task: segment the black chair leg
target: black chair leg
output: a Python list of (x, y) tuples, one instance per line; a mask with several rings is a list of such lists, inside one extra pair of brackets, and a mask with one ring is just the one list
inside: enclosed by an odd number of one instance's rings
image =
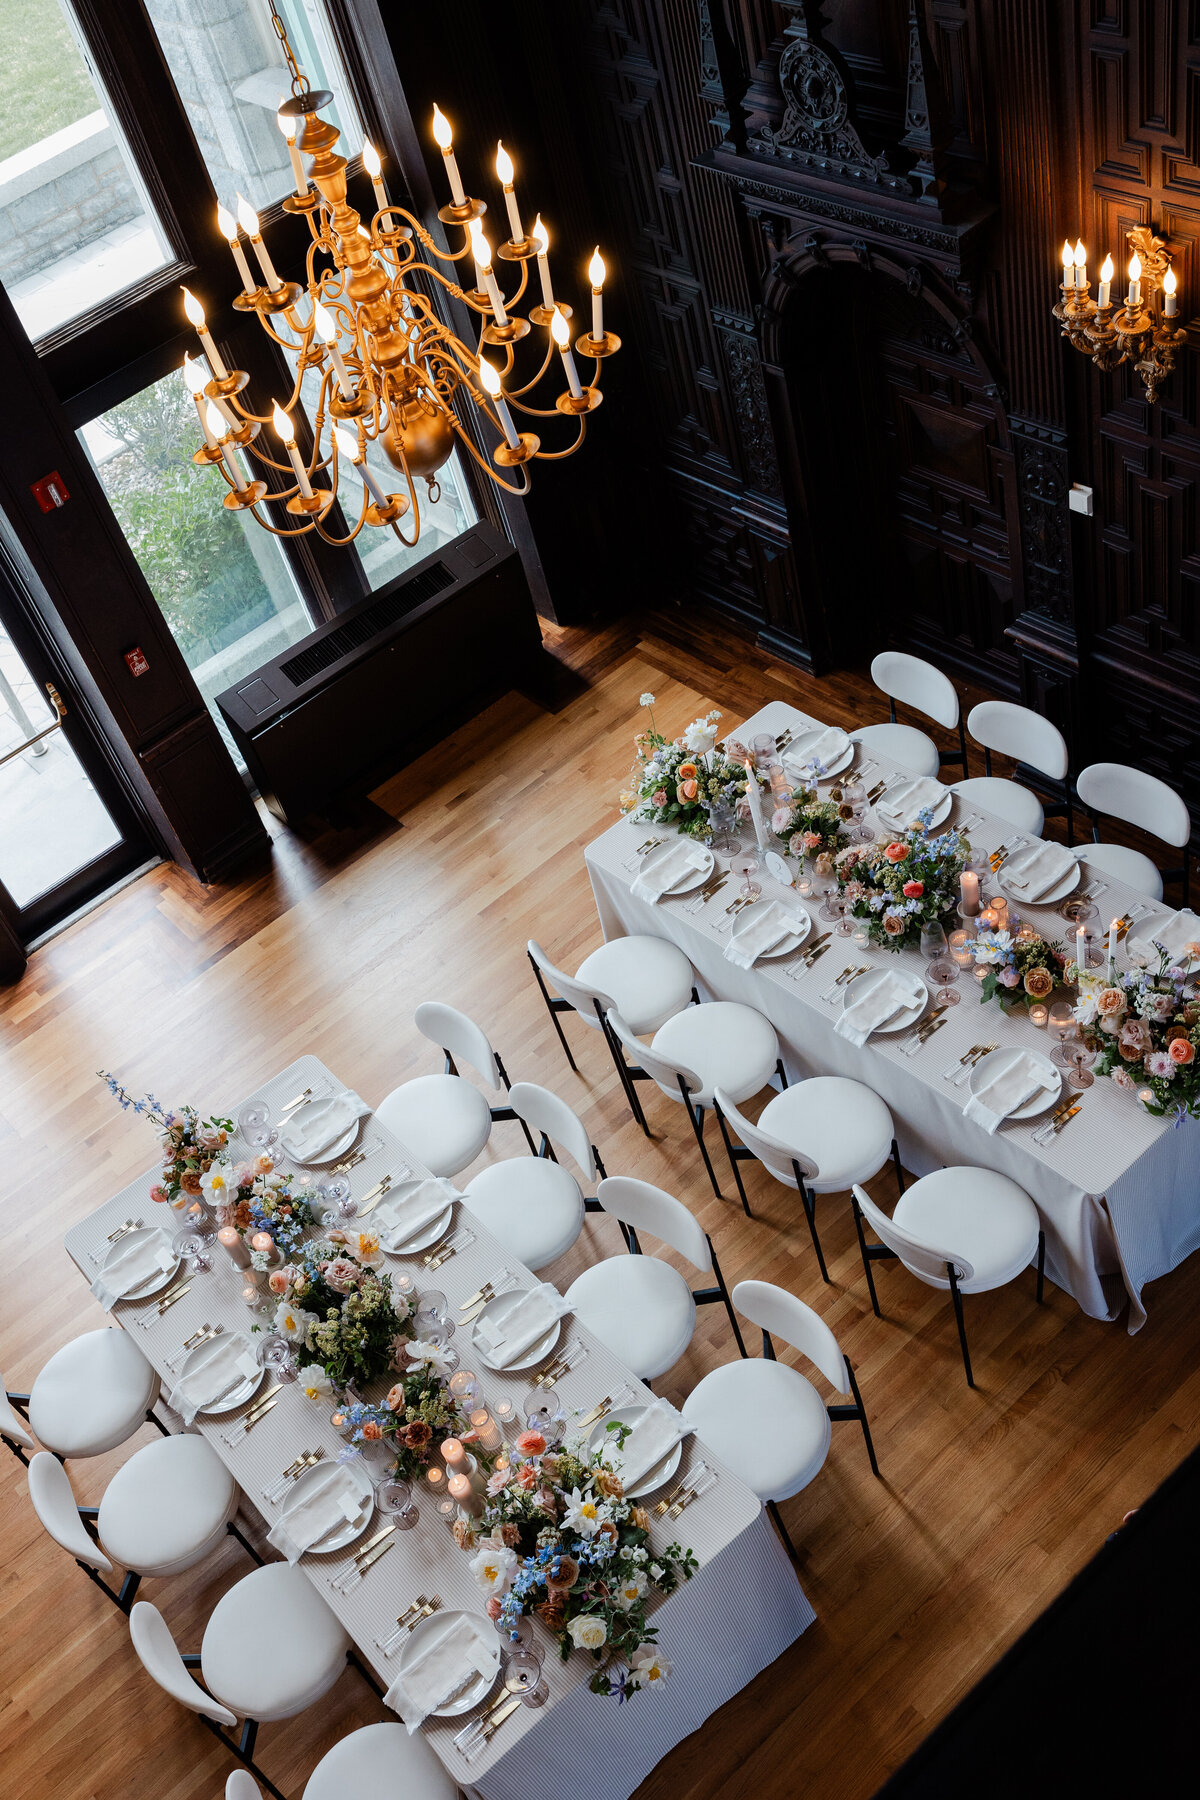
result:
[(904, 1174), (900, 1157), (897, 1138), (893, 1137), (891, 1148), (892, 1157), (897, 1177), (899, 1194), (903, 1194), (905, 1190)]
[(1045, 1245), (1045, 1230), (1039, 1230), (1038, 1243), (1036, 1300), (1039, 1305), (1044, 1304)]
[(159, 1419), (152, 1409), (147, 1411), (146, 1415), (147, 1421), (153, 1425), (163, 1436), (168, 1437), (172, 1435), (170, 1428)]
[(778, 1058), (776, 1065), (776, 1072), (779, 1078), (781, 1091), (788, 1089), (788, 1082), (782, 1058)]
[(959, 1290), (957, 1278), (953, 1265), (948, 1264), (947, 1267), (961, 1349), (968, 1387), (975, 1387), (967, 1342), (961, 1295)]
[(844, 1358), (852, 1394), (858, 1411), (858, 1416), (862, 1427), (871, 1468), (876, 1478), (882, 1479), (865, 1410), (858, 1384), (848, 1358)]
[(703, 1128), (705, 1109), (701, 1106), (694, 1107), (689, 1098), (685, 1097), (685, 1103), (695, 1136), (716, 1197), (723, 1198), (704, 1139)]
[(553, 1004), (540, 969), (530, 955), (529, 960), (542, 996), (564, 1053), (573, 1072), (579, 1072), (560, 1022), (558, 1011)]
[(227, 1524), (227, 1530), (236, 1540), (258, 1566), (263, 1566), (264, 1559), (245, 1536), (235, 1522), (231, 1520)]
[(767, 1500), (766, 1505), (768, 1513), (779, 1534), (790, 1557), (798, 1572), (800, 1565), (799, 1556), (784, 1525), (775, 1501)]
[(643, 1109), (623, 1054), (623, 1049), (608, 1026), (607, 1021), (602, 1020), (602, 1029), (621, 1082), (633, 1119), (641, 1128), (647, 1139), (652, 1135)]
[(727, 1153), (730, 1168), (735, 1180), (744, 1213), (748, 1217), (753, 1216), (751, 1212), (738, 1165), (738, 1160), (735, 1156), (725, 1119), (720, 1109), (714, 1102), (714, 1109)]
[(875, 1316), (882, 1317), (876, 1291), (862, 1221), (862, 1213), (857, 1201), (852, 1197), (853, 1214), (856, 1228), (864, 1271)]
[(806, 1185), (797, 1170), (799, 1190), (807, 1221), (811, 1239), (823, 1280), (829, 1285), (830, 1278), (819, 1239), (815, 1222), (815, 1196)]
[[(200, 1714), (200, 1722), (213, 1733), (249, 1771), (264, 1790), (275, 1800), (287, 1800), (286, 1796), (269, 1778), (253, 1758), (258, 1726), (256, 1721), (246, 1720), (239, 1738), (233, 1738), (214, 1721)], [(194, 1660), (184, 1657), (185, 1664)], [(195, 1658), (194, 1662), (199, 1663), (199, 1658)]]

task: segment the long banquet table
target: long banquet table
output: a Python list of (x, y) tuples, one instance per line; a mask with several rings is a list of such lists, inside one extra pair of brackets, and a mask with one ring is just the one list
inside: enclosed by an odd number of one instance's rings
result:
[[(677, 1541), (695, 1552), (700, 1571), (654, 1610), (653, 1621), (674, 1674), (667, 1686), (619, 1706), (587, 1689), (590, 1660), (579, 1653), (564, 1662), (538, 1621), (551, 1697), (541, 1709), (519, 1707), (468, 1764), (452, 1743), (467, 1719), (430, 1719), (422, 1729), (461, 1789), (478, 1800), (530, 1800), (530, 1794), (591, 1800), (626, 1800), (663, 1756), (780, 1655), (816, 1618), (769, 1520), (753, 1492), (695, 1438), (686, 1439), (677, 1481), (702, 1459), (719, 1472), (718, 1483), (673, 1520), (653, 1521), (651, 1546)], [(355, 1547), (334, 1555), (307, 1554), (299, 1563), (385, 1687), (394, 1679), (397, 1651), (386, 1657), (376, 1645), (418, 1593), (439, 1594), (444, 1608), (482, 1612), (482, 1596), (447, 1527), (418, 1495), (421, 1518), (345, 1597), (329, 1581), (350, 1568)], [(300, 1452), (322, 1446), (331, 1457), (345, 1448), (329, 1423), (330, 1406), (313, 1404), (292, 1384), (257, 1425), (230, 1448), (231, 1416), (198, 1416), (194, 1425), (234, 1474), (249, 1504), (271, 1525), (280, 1514), (262, 1492)], [(251, 1319), (240, 1300), (244, 1276), (216, 1245), (212, 1272), (194, 1275), (190, 1291), (158, 1319), (152, 1301), (117, 1303), (112, 1319), (129, 1330), (169, 1387), (174, 1373), (166, 1363), (205, 1322), (245, 1330)], [(446, 1292), (451, 1311), (505, 1266), (531, 1285), (535, 1279), (460, 1201), (454, 1222), (474, 1239), (425, 1280), (419, 1255), (388, 1266), (409, 1267), (422, 1285)], [(555, 1384), (568, 1409), (584, 1412), (625, 1384), (647, 1393), (618, 1358), (568, 1314), (560, 1342), (581, 1341), (587, 1354)], [(148, 1197), (157, 1169), (136, 1180), (67, 1233), (66, 1249), (90, 1283), (109, 1234), (126, 1219), (159, 1213)], [(366, 1194), (384, 1174), (428, 1173), (373, 1116), (361, 1141), (377, 1145), (350, 1177), (357, 1193)], [(249, 1096), (276, 1107), (320, 1080), (341, 1086), (317, 1058), (305, 1055)], [(520, 1402), (536, 1369), (509, 1376), (475, 1364), (486, 1399)], [(469, 1367), (465, 1330), (457, 1342)], [(234, 1159), (252, 1154), (234, 1141)], [(271, 1732), (271, 1727), (262, 1748), (269, 1765)]]
[[(1200, 1126), (1193, 1120), (1157, 1119), (1104, 1079), (1082, 1094), (1082, 1112), (1045, 1145), (1032, 1140), (1042, 1120), (1006, 1123), (991, 1137), (962, 1113), (970, 1091), (941, 1079), (944, 1070), (975, 1043), (995, 1039), (1004, 1046), (1052, 1047), (1021, 1009), (1006, 1019), (997, 1002), (981, 1007), (973, 980), (960, 979), (961, 1002), (946, 1013), (944, 1026), (911, 1058), (900, 1049), (906, 1034), (874, 1036), (857, 1049), (834, 1032), (837, 1010), (820, 998), (841, 970), (864, 962), (924, 968), (919, 952), (860, 949), (847, 937), (832, 936), (826, 953), (806, 972), (796, 967), (799, 953), (741, 970), (723, 957), (728, 934), (715, 930), (734, 889), (727, 885), (698, 912), (689, 912), (687, 895), (651, 904), (631, 894), (635, 874), (623, 866), (647, 829), (622, 819), (586, 848), (587, 865), (605, 938), (644, 932), (671, 939), (688, 955), (709, 998), (747, 1002), (769, 1017), (779, 1034), (789, 1080), (815, 1074), (840, 1074), (861, 1080), (878, 1092), (893, 1112), (904, 1166), (918, 1176), (947, 1165), (985, 1165), (1011, 1176), (1035, 1199), (1047, 1237), (1047, 1271), (1093, 1318), (1114, 1319), (1128, 1299), (1131, 1334), (1146, 1321), (1142, 1287), (1175, 1267), (1200, 1244)], [(784, 702), (770, 702), (731, 734), (746, 743), (759, 733), (797, 732), (823, 724)], [(943, 830), (965, 815), (985, 820), (969, 834), (973, 846), (991, 851), (1014, 833), (1011, 823), (957, 799)], [(1104, 922), (1147, 898), (1104, 872), (1109, 887), (1100, 902)], [(1051, 941), (1070, 937), (1054, 907), (1021, 903), (1018, 911)], [(874, 754), (867, 786), (884, 775), (912, 773)], [(763, 873), (763, 893), (781, 899), (788, 891)], [(1134, 935), (1155, 927), (1139, 919)], [(882, 827), (872, 810), (866, 822)], [(1076, 854), (1086, 864), (1086, 844)]]

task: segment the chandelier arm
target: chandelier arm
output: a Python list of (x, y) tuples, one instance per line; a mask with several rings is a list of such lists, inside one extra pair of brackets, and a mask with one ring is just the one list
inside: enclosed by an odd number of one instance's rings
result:
[(409, 272), (423, 272), (435, 279), (454, 297), (463, 300), (471, 310), (479, 314), (491, 316), (491, 303), (482, 304), (473, 300), (468, 292), (450, 280), (439, 271), (426, 263), (413, 263)]
[(451, 420), (453, 428), (465, 447), (486, 475), (501, 489), (517, 497), (525, 497), (532, 489), (527, 467), (522, 470), (524, 485), (517, 487), (502, 478), (491, 463), (485, 459), (455, 414), (451, 412)]
[[(316, 523), (315, 519), (304, 525), (293, 528), (279, 528), (271, 524), (269, 520), (261, 516), (256, 505), (250, 511), (262, 528), (266, 529), (270, 534), (279, 537), (288, 537), (304, 535), (316, 529)], [(280, 499), (286, 496), (272, 494), (271, 499)]]
[(573, 455), (583, 443), (586, 433), (586, 415), (580, 415), (578, 421), (578, 434), (574, 442), (566, 448), (557, 452), (550, 452), (539, 449), (535, 454), (535, 460), (561, 460)]
[(504, 397), (511, 402), (517, 404), (519, 410), (523, 412), (532, 410), (520, 404), (519, 396), (528, 393), (537, 386), (548, 371), (555, 353), (552, 340), (542, 365), (535, 376), (524, 386), (520, 388), (507, 390)]

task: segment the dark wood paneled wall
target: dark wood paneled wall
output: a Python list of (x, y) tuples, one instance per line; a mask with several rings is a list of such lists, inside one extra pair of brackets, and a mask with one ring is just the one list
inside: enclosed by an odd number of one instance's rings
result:
[[(1127, 370), (1104, 377), (1064, 342), (1053, 316), (1058, 246), (1081, 232), (1095, 272), (1107, 249), (1123, 267), (1129, 226), (1153, 224), (1174, 252), (1185, 318), (1200, 302), (1200, 7), (1177, 0), (631, 0), (564, 0), (527, 9), (489, 42), (493, 83), (518, 36), (532, 123), (555, 97), (554, 136), (571, 176), (556, 204), (573, 244), (603, 228), (618, 262), (610, 315), (628, 348), (609, 380), (621, 397), (621, 430), (597, 431), (593, 491), (644, 530), (646, 493), (654, 507), (640, 568), (645, 589), (709, 603), (755, 625), (770, 646), (820, 671), (892, 640), (1027, 700), (1064, 726), (1079, 762), (1114, 753), (1170, 776), (1200, 812), (1199, 364), (1190, 345), (1153, 408)], [(543, 515), (536, 526), (543, 555), (580, 520)], [(1068, 510), (1072, 482), (1095, 489), (1091, 518)]]

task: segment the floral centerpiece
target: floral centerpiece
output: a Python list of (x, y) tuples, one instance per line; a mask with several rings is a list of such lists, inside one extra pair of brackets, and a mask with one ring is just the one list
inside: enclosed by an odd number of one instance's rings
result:
[(1079, 980), (1080, 993), (1074, 1011), (1087, 1046), (1098, 1054), (1094, 1070), (1127, 1091), (1143, 1088), (1145, 1110), (1159, 1117), (1173, 1111), (1179, 1124), (1185, 1116), (1200, 1117), (1200, 999), (1186, 992), (1186, 974), (1163, 953), (1156, 970), (1132, 970), (1109, 981), (1078, 971), (1069, 963), (1068, 974)]
[(845, 803), (833, 798), (822, 800), (814, 788), (799, 786), (794, 789), (790, 801), (775, 809), (771, 818), (771, 830), (789, 852), (798, 858), (810, 857), (815, 859), (833, 852), (839, 844), (841, 824), (852, 817), (851, 809)]
[[(233, 1226), (243, 1238), (266, 1232), (272, 1237), (277, 1252), (286, 1258), (293, 1255), (301, 1243), (304, 1230), (317, 1221), (317, 1191), (277, 1171), (271, 1155), (263, 1153), (246, 1163), (235, 1165), (223, 1158), (213, 1162), (202, 1179), (202, 1192), (214, 1208), (218, 1226)], [(272, 1267), (271, 1253), (257, 1250), (251, 1253), (251, 1264), (260, 1272)]]
[[(401, 1375), (381, 1403), (354, 1402), (342, 1409), (349, 1442), (357, 1446), (383, 1442), (395, 1455), (394, 1475), (409, 1482), (417, 1479), (425, 1468), (437, 1461), (440, 1444), (448, 1438), (457, 1437), (489, 1468), (494, 1459), (482, 1450), (466, 1416), (444, 1382), (449, 1366), (438, 1346), (418, 1340), (404, 1343), (397, 1357)], [(321, 1390), (318, 1383), (312, 1397), (317, 1398)]]
[[(648, 1513), (625, 1498), (622, 1481), (597, 1447), (578, 1437), (551, 1451), (541, 1433), (527, 1430), (516, 1442), (521, 1458), (494, 1472), (488, 1483), (488, 1500), (478, 1525), (461, 1519), (455, 1532), (463, 1548), (473, 1552), (472, 1571), (485, 1594), (487, 1611), (494, 1620), (513, 1625), (522, 1614), (536, 1613), (556, 1637), (564, 1661), (577, 1649), (592, 1658), (591, 1690), (622, 1702), (641, 1689), (654, 1689), (670, 1676), (670, 1666), (655, 1643), (656, 1631), (647, 1621), (646, 1606), (654, 1594), (669, 1594), (698, 1567), (693, 1553), (674, 1543), (657, 1556), (650, 1546)], [(628, 1427), (609, 1425), (623, 1443)]]
[(195, 1107), (188, 1105), (169, 1110), (152, 1095), (135, 1099), (111, 1073), (102, 1070), (97, 1072), (123, 1109), (145, 1117), (158, 1130), (162, 1161), (160, 1180), (151, 1187), (150, 1196), (153, 1201), (180, 1207), (189, 1199), (200, 1198), (205, 1191), (206, 1178), (212, 1166), (221, 1156), (233, 1131), (233, 1120), (220, 1117), (202, 1119)]
[(910, 828), (889, 842), (849, 846), (833, 858), (839, 889), (850, 903), (853, 916), (867, 921), (871, 941), (894, 950), (918, 945), (922, 926), (940, 921), (957, 907), (960, 877), (971, 852), (966, 837), (954, 830), (935, 837), (929, 834), (929, 813), (920, 815), (921, 827)]
[(309, 1352), (336, 1388), (345, 1389), (352, 1382), (363, 1385), (383, 1376), (404, 1359), (412, 1336), (417, 1296), (396, 1299), (389, 1274), (379, 1271), (378, 1240), (368, 1233), (359, 1233), (353, 1246), (344, 1231), (335, 1230), (303, 1244), (294, 1259), (269, 1274), (269, 1288), (279, 1299), (273, 1327), (291, 1343)]
[(998, 997), (1003, 1010), (1028, 1001), (1045, 1001), (1064, 980), (1066, 957), (1061, 945), (1053, 945), (1029, 928), (1023, 927), (1015, 936), (1005, 930), (981, 931), (966, 945), (976, 964), (986, 970), (979, 990), (982, 1003)]
[[(635, 736), (637, 755), (627, 787), (620, 795), (621, 812), (660, 825), (673, 825), (689, 836), (707, 836), (710, 832), (709, 807), (721, 800), (734, 807), (744, 797), (750, 777), (744, 760), (740, 763), (715, 748), (719, 712), (713, 711), (691, 723), (680, 737), (670, 741), (657, 731), (651, 710), (649, 727)], [(643, 693), (640, 705), (652, 710), (655, 696)]]

